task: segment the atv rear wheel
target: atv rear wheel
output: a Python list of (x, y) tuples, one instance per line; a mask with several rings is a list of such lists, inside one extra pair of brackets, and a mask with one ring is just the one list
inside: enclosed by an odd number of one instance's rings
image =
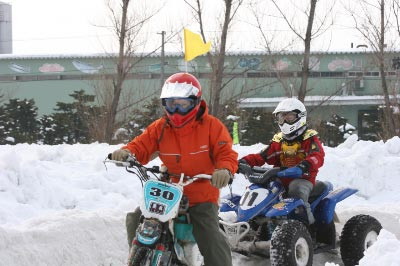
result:
[(271, 265), (274, 266), (282, 265), (295, 266), (311, 266), (313, 259), (313, 243), (309, 231), (303, 223), (295, 220), (288, 220), (277, 226), (272, 235), (271, 242), (270, 255)]
[(349, 266), (358, 265), (359, 260), (364, 256), (364, 251), (376, 242), (378, 234), (382, 228), (380, 222), (373, 217), (368, 215), (357, 215), (348, 220), (343, 228), (342, 233), (340, 239), (340, 251), (343, 262), (345, 266)]

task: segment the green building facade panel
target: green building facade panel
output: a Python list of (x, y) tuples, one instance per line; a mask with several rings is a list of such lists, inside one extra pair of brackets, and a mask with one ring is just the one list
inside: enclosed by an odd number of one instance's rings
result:
[[(67, 102), (72, 101), (70, 94), (74, 91), (83, 89), (89, 94), (94, 94), (98, 88), (111, 89), (109, 85), (111, 76), (116, 73), (116, 55), (61, 56), (13, 56), (1, 55), (0, 60), (0, 93), (7, 98), (34, 99), (39, 109), (39, 115), (53, 112), (57, 102)], [(295, 88), (299, 88), (301, 80), (300, 76), (303, 55), (299, 53), (276, 54), (254, 53), (228, 54), (225, 61), (224, 82), (228, 83), (223, 91), (222, 98), (228, 100), (234, 98), (266, 98), (283, 97), (295, 94)], [(373, 53), (343, 53), (312, 53), (310, 60), (310, 77), (308, 83), (308, 96), (357, 96), (382, 95), (380, 77)], [(131, 67), (130, 74), (124, 85), (124, 95), (131, 97), (141, 103), (144, 98), (158, 97), (162, 81), (161, 70), (162, 62), (159, 56), (148, 56), (144, 55), (126, 61), (126, 66)], [(209, 79), (212, 71), (206, 56), (201, 56), (192, 61), (186, 63), (183, 59), (183, 54), (166, 55), (164, 59), (164, 77), (179, 71), (187, 71), (196, 75), (200, 80), (203, 86), (205, 100), (209, 97)], [(400, 53), (386, 53), (387, 67), (386, 74), (390, 90), (397, 93), (398, 79), (400, 64)], [(351, 118), (352, 122), (357, 124), (357, 110), (372, 108), (374, 104), (343, 106), (337, 104), (333, 106), (326, 106), (323, 113), (337, 112)]]

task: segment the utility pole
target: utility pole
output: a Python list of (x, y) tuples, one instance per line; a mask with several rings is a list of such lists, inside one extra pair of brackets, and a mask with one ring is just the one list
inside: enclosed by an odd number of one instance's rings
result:
[(162, 32), (157, 34), (161, 34), (162, 39), (161, 50), (161, 54), (160, 71), (160, 81), (161, 87), (163, 86), (165, 78), (164, 75), (165, 58), (164, 47), (165, 42), (164, 37), (166, 32), (164, 31), (160, 31)]

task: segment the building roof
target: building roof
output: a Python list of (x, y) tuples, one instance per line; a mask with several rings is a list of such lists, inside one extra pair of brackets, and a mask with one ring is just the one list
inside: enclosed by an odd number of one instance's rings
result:
[[(93, 59), (98, 58), (115, 58), (119, 55), (116, 53), (94, 53), (92, 54), (33, 54), (35, 55), (27, 54), (0, 54), (0, 60), (5, 59), (58, 59), (81, 58), (89, 58)], [(265, 51), (233, 51), (225, 53), (228, 56), (252, 56), (275, 55), (300, 55), (304, 53), (303, 51), (285, 51), (275, 52), (269, 53)], [(329, 55), (362, 54), (370, 54), (375, 53), (372, 51), (312, 51), (311, 54), (314, 55), (322, 54)], [(137, 53), (138, 56), (159, 57), (161, 56), (161, 53), (150, 52), (148, 53)], [(183, 56), (183, 52), (166, 52), (164, 57), (178, 57)], [(388, 53), (400, 53), (400, 51), (388, 51)]]
[[(335, 95), (333, 96), (306, 96), (304, 102), (305, 106), (310, 106), (325, 105), (323, 106), (332, 105), (379, 105), (384, 103), (384, 99), (382, 95), (372, 95), (358, 96), (354, 95), (342, 96)], [(245, 98), (240, 100), (239, 106), (242, 108), (275, 108), (278, 103), (287, 97), (270, 97), (268, 98)], [(400, 94), (396, 96), (399, 98)], [(393, 98), (392, 96), (389, 97)]]

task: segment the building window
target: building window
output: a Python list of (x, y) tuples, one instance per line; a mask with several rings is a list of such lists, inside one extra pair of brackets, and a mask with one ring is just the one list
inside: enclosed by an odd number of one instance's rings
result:
[(379, 72), (377, 71), (372, 71), (370, 72), (364, 72), (364, 76), (367, 77), (379, 77)]
[(320, 77), (321, 76), (321, 72), (317, 72), (313, 71), (309, 73), (309, 77)]
[(359, 71), (350, 71), (349, 73), (348, 71), (348, 76), (351, 77), (361, 77), (363, 76), (363, 72)]
[(247, 77), (250, 78), (255, 78), (270, 77), (267, 74), (267, 72), (247, 72)]
[(321, 73), (321, 77), (344, 77), (344, 72), (319, 72)]
[(385, 72), (385, 76), (392, 76), (396, 77), (397, 75), (396, 71), (387, 71), (389, 72)]
[(358, 71), (349, 71), (348, 73), (348, 77), (378, 77), (380, 76), (378, 71), (364, 71), (366, 72)]

